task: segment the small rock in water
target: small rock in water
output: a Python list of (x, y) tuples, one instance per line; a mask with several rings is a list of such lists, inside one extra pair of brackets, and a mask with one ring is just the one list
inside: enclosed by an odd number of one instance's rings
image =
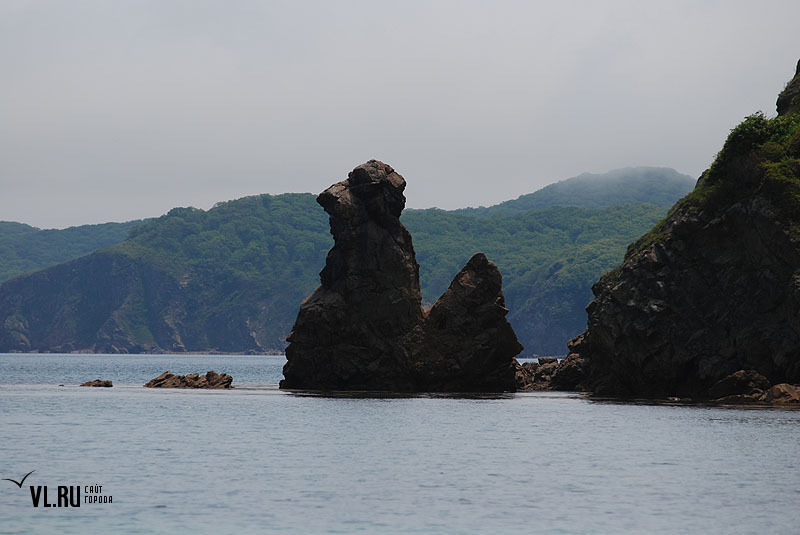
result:
[(143, 387), (154, 388), (194, 388), (217, 389), (228, 389), (232, 388), (232, 376), (223, 373), (219, 374), (214, 371), (210, 371), (203, 375), (196, 373), (185, 375), (177, 375), (167, 371), (146, 383)]
[[(96, 379), (96, 380), (84, 382), (79, 386), (86, 387), (112, 387), (113, 385), (111, 380), (106, 380)], [(58, 386), (64, 386), (62, 383)]]
[(574, 353), (570, 353), (567, 357), (560, 361), (555, 357), (539, 357), (538, 362), (526, 362), (521, 364), (515, 360), (517, 390), (528, 391), (542, 391), (546, 390), (569, 391), (585, 391), (584, 381), (586, 374), (585, 370), (586, 366), (585, 359)]
[(729, 375), (715, 383), (709, 390), (709, 397), (713, 399), (717, 399), (721, 401), (736, 401), (738, 395), (742, 397), (741, 401), (749, 402), (751, 397), (757, 398), (769, 387), (770, 383), (768, 379), (754, 370), (739, 370)]

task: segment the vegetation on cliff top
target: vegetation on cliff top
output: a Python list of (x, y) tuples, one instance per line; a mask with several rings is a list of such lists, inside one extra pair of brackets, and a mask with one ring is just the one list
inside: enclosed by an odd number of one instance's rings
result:
[(687, 198), (687, 203), (715, 212), (744, 198), (760, 194), (770, 199), (786, 219), (796, 222), (800, 221), (800, 113), (794, 113), (768, 118), (759, 112), (748, 117), (732, 130), (716, 159), (705, 175), (697, 191)]
[[(693, 215), (704, 213), (707, 220), (713, 219), (738, 202), (758, 196), (768, 199), (787, 223), (786, 229), (794, 240), (800, 241), (800, 61), (797, 73), (780, 95), (778, 101), (779, 114), (771, 119), (759, 111), (747, 117), (731, 131), (712, 164), (703, 174), (694, 190), (673, 206), (666, 217), (629, 247), (625, 257), (632, 258), (652, 244), (663, 238), (669, 231), (672, 219), (676, 214)], [(605, 275), (604, 279), (616, 277), (622, 269), (621, 264)]]

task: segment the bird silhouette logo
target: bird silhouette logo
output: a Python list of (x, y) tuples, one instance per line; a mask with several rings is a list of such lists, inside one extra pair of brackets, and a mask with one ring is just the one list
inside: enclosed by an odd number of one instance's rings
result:
[(21, 489), (24, 482), (29, 475), (35, 471), (36, 470), (32, 470), (32, 471), (28, 473), (18, 482), (17, 481), (12, 479), (4, 478), (1, 480), (5, 480), (10, 481), (16, 485)]

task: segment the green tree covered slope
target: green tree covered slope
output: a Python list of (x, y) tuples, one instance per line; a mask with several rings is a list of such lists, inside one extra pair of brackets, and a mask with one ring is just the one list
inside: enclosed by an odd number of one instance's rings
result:
[(142, 221), (76, 226), (61, 230), (57, 229), (44, 230), (20, 223), (0, 221), (0, 283), (19, 275), (36, 271), (88, 254), (96, 250), (122, 242), (127, 237), (129, 230)]
[[(262, 195), (221, 203), (208, 211), (179, 207), (162, 217), (138, 225), (124, 242), (33, 274), (12, 279), (0, 285), (0, 351), (72, 351), (127, 352), (175, 351), (262, 352), (281, 351), (302, 299), (319, 283), (318, 274), (331, 243), (326, 215), (311, 194), (287, 194), (276, 196)], [(429, 303), (444, 291), (455, 273), (474, 252), (483, 251), (498, 265), (504, 276), (504, 288), (511, 321), (528, 353), (563, 353), (565, 340), (585, 328), (585, 305), (591, 297), (590, 284), (620, 261), (627, 245), (664, 216), (668, 207), (638, 203), (606, 208), (551, 207), (489, 218), (433, 209), (405, 211), (402, 219), (411, 231), (421, 268), (423, 299)]]
[(489, 207), (469, 208), (458, 210), (479, 217), (502, 215), (520, 214), (533, 209), (540, 209), (555, 206), (573, 206), (587, 208), (601, 208), (626, 204), (643, 203), (658, 205), (670, 205), (691, 191), (695, 184), (695, 180), (670, 168), (652, 167), (631, 167), (611, 171), (601, 174), (586, 173), (551, 184), (535, 192)]

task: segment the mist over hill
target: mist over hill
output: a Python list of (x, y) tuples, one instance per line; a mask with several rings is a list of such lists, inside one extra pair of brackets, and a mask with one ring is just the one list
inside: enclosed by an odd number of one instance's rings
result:
[(670, 205), (691, 191), (696, 183), (695, 179), (669, 168), (653, 167), (630, 167), (610, 171), (602, 174), (586, 173), (551, 184), (535, 192), (489, 207), (468, 208), (455, 210), (479, 217), (518, 214), (531, 210), (557, 206), (573, 206), (587, 208), (601, 208), (626, 204), (643, 203), (658, 205)]

